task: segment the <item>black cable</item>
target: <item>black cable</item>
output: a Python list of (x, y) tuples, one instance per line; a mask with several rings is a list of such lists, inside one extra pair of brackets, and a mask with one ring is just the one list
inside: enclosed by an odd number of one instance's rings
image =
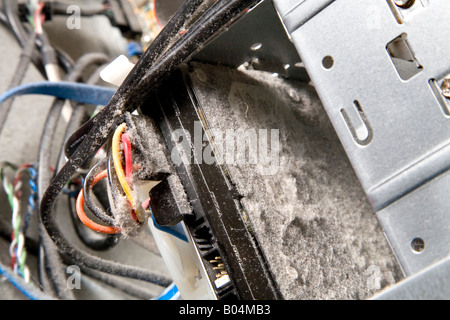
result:
[[(39, 167), (38, 170), (38, 190), (41, 191), (46, 189), (50, 184), (52, 177), (52, 173), (50, 169), (51, 165), (52, 144), (54, 136), (65, 101), (56, 98), (47, 116), (40, 144), (38, 158)], [(65, 275), (62, 270), (62, 263), (57, 249), (51, 241), (44, 228), (42, 228), (40, 234), (40, 240), (44, 249), (45, 259), (44, 257), (46, 269), (44, 269), (48, 274), (58, 298), (69, 300), (75, 299), (72, 291), (67, 288)], [(40, 202), (40, 197), (38, 197), (38, 205)]]
[[(79, 58), (76, 63), (67, 80), (75, 82), (81, 80), (85, 71), (91, 66), (96, 66), (105, 64), (110, 62), (111, 59), (104, 53), (86, 53)], [(91, 83), (90, 79), (87, 83)]]
[[(50, 184), (50, 182), (53, 177), (53, 173), (50, 169), (51, 165), (51, 158), (53, 142), (58, 123), (66, 100), (56, 99), (48, 113), (40, 143), (38, 158), (39, 167), (38, 172), (38, 190), (45, 190)], [(74, 299), (73, 293), (67, 289), (65, 281), (65, 275), (61, 272), (59, 256), (58, 252), (51, 241), (49, 241), (48, 236), (46, 232), (41, 232), (41, 240), (44, 246), (45, 262), (49, 267), (45, 268), (50, 274), (50, 279), (58, 296), (63, 299)], [(89, 54), (80, 58), (74, 68), (67, 77), (66, 81), (78, 81), (81, 77), (86, 68), (93, 64), (102, 63), (109, 58), (101, 54)], [(45, 65), (54, 62), (54, 50), (44, 37), (40, 38), (44, 40), (42, 50), (46, 52), (43, 55)], [(41, 274), (41, 278), (45, 277)]]
[[(44, 283), (44, 290), (55, 293), (58, 298), (66, 300), (75, 300), (74, 293), (66, 286), (66, 277), (62, 268), (63, 265), (57, 248), (51, 240), (40, 222), (39, 234), (42, 248), (43, 260), (45, 267), (40, 269), (44, 274), (39, 275), (41, 279), (47, 279)], [(51, 165), (51, 151), (55, 134), (63, 108), (65, 104), (65, 100), (59, 99), (55, 99), (48, 113), (40, 143), (38, 155), (38, 161), (39, 165), (38, 172), (38, 191), (45, 190), (50, 184), (52, 178)], [(40, 51), (48, 80), (56, 81), (60, 80), (57, 63), (56, 52), (49, 42), (44, 32), (37, 36), (41, 44)], [(38, 196), (38, 205), (40, 202), (40, 196)]]
[(28, 37), (28, 33), (23, 26), (18, 15), (17, 8), (17, 1), (9, 0), (3, 0), (3, 6), (8, 21), (11, 29), (22, 47), (24, 46)]
[[(31, 61), (31, 57), (35, 47), (35, 35), (31, 35), (27, 40), (21, 54), (20, 59), (12, 79), (10, 82), (8, 90), (20, 85), (24, 78), (27, 70)], [(5, 123), (13, 104), (14, 99), (9, 99), (1, 105), (0, 112), (0, 134), (3, 129)]]
[(93, 202), (92, 195), (91, 187), (90, 187), (95, 176), (101, 172), (101, 170), (106, 168), (106, 161), (101, 161), (92, 167), (86, 175), (84, 182), (83, 187), (84, 196), (86, 205), (93, 214), (102, 221), (106, 223), (111, 226), (114, 226), (116, 222), (110, 213), (104, 212), (106, 211)]
[[(118, 244), (121, 236), (120, 234), (108, 235), (110, 234), (102, 234), (89, 229), (80, 221), (76, 212), (76, 196), (68, 195), (69, 199), (68, 198), (69, 209), (76, 232), (81, 241), (87, 246), (92, 249), (98, 251), (103, 251), (111, 248)], [(80, 189), (69, 189), (72, 191), (77, 193), (82, 190)]]
[[(121, 237), (119, 234), (113, 235), (108, 235), (100, 234), (87, 228), (82, 224), (77, 215), (76, 210), (76, 200), (69, 196), (69, 209), (76, 232), (81, 241), (87, 246), (92, 249), (100, 251), (109, 249), (118, 244)], [(76, 66), (70, 75), (69, 81), (77, 81), (82, 79), (84, 71), (93, 65), (98, 65), (102, 66), (110, 61), (110, 58), (106, 55), (102, 53), (89, 53), (84, 55), (77, 61)], [(74, 108), (71, 117), (67, 126), (65, 136), (68, 137), (77, 128), (78, 128), (85, 113), (85, 106), (77, 104)], [(98, 80), (98, 67), (88, 78), (87, 83), (96, 83)], [(91, 192), (85, 192), (85, 202), (92, 211), (91, 200)], [(64, 161), (64, 154), (61, 150), (57, 168), (59, 169)], [(87, 180), (89, 177), (89, 172), (86, 178)]]
[[(133, 77), (127, 77), (119, 90), (122, 91), (128, 90), (129, 91), (137, 85), (138, 81), (147, 73), (150, 68), (161, 56), (175, 39), (179, 37), (179, 33), (185, 24), (190, 18), (193, 13), (201, 6), (204, 0), (189, 0), (184, 2), (182, 6), (176, 12), (163, 30), (158, 35), (137, 63), (133, 70)], [(86, 136), (98, 121), (99, 114), (98, 116), (92, 118), (80, 128), (67, 140), (65, 150), (66, 155), (69, 159), (72, 156), (76, 149), (83, 141)], [(127, 92), (120, 92), (119, 95), (125, 95)]]
[(81, 269), (84, 274), (100, 281), (105, 284), (106, 284), (127, 294), (139, 299), (144, 300), (149, 300), (155, 297), (156, 295), (148, 290), (144, 289), (142, 285), (136, 285), (124, 279), (97, 271), (92, 269), (81, 266), (80, 270)]
[[(7, 0), (3, 0), (3, 7), (11, 30), (17, 39), (21, 47), (25, 47), (25, 45), (29, 36), (27, 32), (23, 26), (17, 13), (17, 1)], [(41, 74), (45, 77), (45, 70), (41, 61), (39, 53), (35, 50), (32, 55), (31, 59), (33, 63)]]
[[(22, 23), (18, 15), (17, 10), (17, 1), (11, 0), (3, 0), (3, 6), (8, 23), (11, 30), (15, 36), (19, 43), (21, 47), (24, 47), (29, 37), (32, 32), (28, 32)], [(74, 63), (68, 54), (59, 49), (56, 49), (56, 54), (58, 59), (59, 65), (63, 68), (65, 72), (69, 72), (72, 68)], [(38, 50), (34, 50), (32, 55), (31, 60), (43, 77), (45, 78), (46, 74), (42, 60), (41, 54)], [(42, 46), (42, 43), (40, 41), (36, 41), (36, 45), (39, 50)]]
[[(111, 59), (106, 55), (101, 53), (89, 53), (80, 57), (77, 62), (78, 67), (74, 69), (72, 74), (74, 79), (78, 79), (75, 81), (81, 80), (84, 72), (76, 70), (84, 70), (90, 65), (100, 65), (89, 77), (86, 82), (88, 84), (96, 84), (101, 79), (100, 72), (104, 67)], [(67, 141), (81, 125), (85, 114), (85, 106), (81, 104), (72, 104), (73, 110), (68, 123), (65, 133), (63, 141)], [(57, 171), (59, 171), (65, 162), (65, 145), (64, 142), (59, 153), (60, 154), (57, 166)]]

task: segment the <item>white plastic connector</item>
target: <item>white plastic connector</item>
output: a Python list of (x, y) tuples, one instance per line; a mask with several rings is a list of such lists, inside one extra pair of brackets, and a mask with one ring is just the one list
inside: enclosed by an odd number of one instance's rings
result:
[(181, 295), (181, 299), (186, 300), (217, 300), (217, 299), (199, 255), (192, 240), (192, 238), (183, 223), (183, 227), (188, 239), (188, 243), (169, 234), (158, 230), (150, 220), (149, 225), (154, 238), (166, 265)]
[(120, 86), (131, 71), (134, 67), (134, 65), (125, 55), (121, 55), (112, 62), (100, 72), (100, 77), (106, 82), (118, 86)]

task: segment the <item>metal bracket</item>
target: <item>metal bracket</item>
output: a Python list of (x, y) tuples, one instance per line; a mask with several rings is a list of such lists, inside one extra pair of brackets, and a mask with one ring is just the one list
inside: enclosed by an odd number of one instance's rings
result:
[[(450, 168), (450, 119), (447, 99), (443, 95), (440, 87), (450, 72), (450, 47), (448, 22), (450, 18), (450, 2), (445, 0), (418, 0), (409, 8), (399, 8), (392, 0), (377, 0), (369, 1), (347, 0), (322, 1), (302, 0), (294, 1), (274, 0), (278, 12), (298, 51), (359, 178), (378, 215), (387, 237), (406, 275), (412, 274), (450, 254), (450, 200), (447, 194), (450, 184), (446, 173)], [(411, 247), (418, 238), (426, 244), (423, 251), (413, 253)]]

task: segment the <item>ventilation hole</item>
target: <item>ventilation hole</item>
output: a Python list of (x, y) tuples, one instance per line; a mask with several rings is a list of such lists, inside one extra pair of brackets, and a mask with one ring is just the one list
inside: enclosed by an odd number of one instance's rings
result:
[(411, 244), (411, 248), (414, 253), (421, 253), (424, 251), (425, 247), (425, 243), (423, 239), (419, 238), (416, 238), (412, 240)]
[(332, 68), (334, 64), (334, 60), (333, 57), (329, 56), (327, 56), (322, 60), (322, 64), (325, 69), (330, 69)]
[(402, 80), (408, 80), (423, 70), (423, 68), (417, 60), (411, 47), (408, 41), (408, 36), (404, 33), (389, 43), (386, 48), (391, 58), (393, 64)]

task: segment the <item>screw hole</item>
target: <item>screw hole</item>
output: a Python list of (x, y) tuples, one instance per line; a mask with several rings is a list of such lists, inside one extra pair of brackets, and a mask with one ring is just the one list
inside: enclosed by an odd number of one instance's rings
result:
[(415, 0), (396, 0), (395, 2), (396, 6), (401, 7), (399, 8), (407, 9), (413, 6), (415, 2)]
[(334, 60), (333, 57), (329, 56), (327, 56), (322, 60), (322, 64), (325, 69), (330, 69), (332, 68), (334, 64)]
[(419, 238), (416, 238), (412, 240), (411, 244), (411, 248), (414, 253), (421, 253), (424, 251), (425, 247), (425, 242), (423, 239)]
[(254, 44), (249, 48), (253, 51), (258, 51), (260, 48), (261, 50), (262, 44), (263, 43), (256, 43)]

